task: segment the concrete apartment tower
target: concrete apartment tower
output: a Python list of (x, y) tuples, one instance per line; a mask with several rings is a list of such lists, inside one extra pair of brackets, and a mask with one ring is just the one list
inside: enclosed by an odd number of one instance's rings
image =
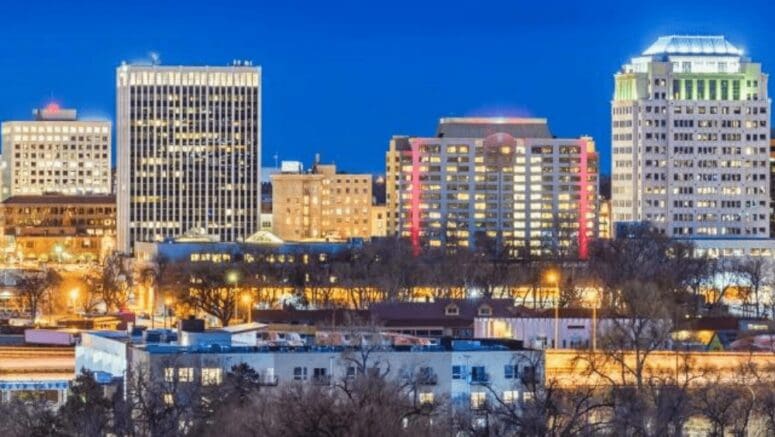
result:
[(386, 157), (387, 233), (410, 239), (416, 251), (422, 247), (451, 249), (470, 248), (496, 241), (509, 257), (524, 258), (558, 255), (572, 257), (587, 258), (589, 241), (598, 236), (598, 160), (594, 141), (588, 137), (562, 139), (553, 136), (545, 118), (441, 118), (435, 137), (393, 136)]
[(69, 195), (107, 194), (111, 193), (111, 122), (106, 120), (78, 120), (76, 110), (61, 108), (53, 102), (44, 108), (35, 110), (33, 120), (2, 122), (3, 166), (3, 198), (21, 195), (40, 195), (46, 193), (57, 193)]
[(184, 235), (222, 241), (241, 241), (259, 230), (261, 192), (260, 174), (261, 150), (261, 69), (247, 64), (223, 67), (162, 66), (158, 65), (123, 65), (117, 68), (117, 229), (118, 250), (130, 253), (135, 241), (160, 241)]
[(663, 36), (640, 55), (631, 59), (615, 76), (615, 89), (612, 104), (612, 213), (614, 223), (647, 221), (670, 237), (700, 240), (718, 240), (709, 244), (718, 246), (722, 240), (765, 239), (769, 237), (770, 210), (769, 127), (771, 104), (767, 90), (768, 76), (761, 71), (761, 65), (752, 61), (722, 36)]

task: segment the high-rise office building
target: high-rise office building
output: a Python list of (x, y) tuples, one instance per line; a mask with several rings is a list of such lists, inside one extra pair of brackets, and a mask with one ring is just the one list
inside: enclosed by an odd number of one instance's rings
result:
[(53, 103), (34, 111), (35, 119), (28, 121), (8, 121), (2, 123), (3, 165), (3, 197), (22, 195), (40, 195), (45, 193), (78, 194), (109, 194), (111, 190), (111, 122), (103, 120), (78, 120), (76, 110), (62, 108)]
[(612, 104), (612, 210), (614, 222), (647, 221), (670, 237), (702, 239), (763, 239), (769, 236), (770, 208), (769, 138), (770, 102), (767, 91), (767, 75), (762, 73), (760, 64), (752, 61), (722, 36), (666, 36), (660, 38), (640, 55), (631, 59), (615, 76), (615, 89)]
[(588, 137), (561, 139), (552, 136), (545, 119), (529, 118), (441, 118), (436, 136), (427, 138), (395, 136), (391, 139), (386, 163), (387, 185), (388, 231), (410, 239), (416, 251), (423, 247), (459, 248), (495, 243), (511, 256), (521, 258), (556, 255), (586, 258), (589, 241), (597, 236), (598, 162), (594, 141)]
[(289, 241), (312, 240), (343, 240), (351, 238), (370, 238), (372, 234), (371, 222), (372, 216), (372, 178), (370, 174), (338, 174), (334, 165), (315, 164), (310, 172), (304, 174), (299, 166), (289, 168), (284, 164), (285, 171), (272, 175), (272, 195), (273, 231), (278, 237)]
[(772, 208), (775, 208), (775, 129), (771, 129), (770, 134), (770, 187), (771, 205), (770, 228), (770, 238), (775, 238), (775, 214), (772, 214)]
[(260, 176), (261, 142), (261, 69), (247, 65), (220, 67), (162, 66), (158, 65), (123, 65), (117, 68), (117, 193), (118, 249), (129, 253), (134, 241), (160, 241), (186, 234), (200, 234), (219, 241), (238, 241), (249, 237), (259, 229), (261, 191)]

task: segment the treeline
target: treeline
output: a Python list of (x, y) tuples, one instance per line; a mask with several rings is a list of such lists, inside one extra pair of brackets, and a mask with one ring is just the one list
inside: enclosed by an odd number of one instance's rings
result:
[(770, 368), (768, 372), (741, 369), (740, 377), (729, 379), (709, 368), (702, 371), (703, 383), (687, 373), (651, 376), (641, 385), (609, 383), (593, 386), (566, 387), (529, 378), (506, 388), (477, 385), (476, 392), (484, 394), (476, 399), (466, 392), (457, 397), (437, 396), (430, 398), (420, 396), (419, 382), (410, 375), (400, 377), (371, 365), (359, 369), (355, 375), (318, 384), (307, 381), (267, 386), (267, 378), (245, 364), (231, 367), (220, 384), (205, 385), (185, 378), (153, 379), (142, 372), (129, 372), (125, 389), (107, 391), (87, 372), (77, 376), (65, 405), (56, 412), (34, 399), (19, 399), (0, 405), (0, 425), (5, 436), (159, 436), (454, 436), (567, 436), (586, 435), (679, 436), (691, 431), (711, 436), (775, 435), (775, 386)]
[[(324, 308), (343, 307), (362, 309), (377, 301), (402, 301), (424, 297), (435, 298), (478, 296), (515, 299), (516, 303), (540, 308), (553, 306), (554, 286), (558, 288), (560, 307), (589, 306), (589, 290), (596, 290), (596, 306), (618, 313), (626, 303), (622, 299), (623, 289), (636, 283), (657, 288), (671, 317), (675, 320), (709, 314), (726, 314), (728, 299), (736, 300), (751, 317), (773, 314), (772, 265), (766, 258), (716, 259), (694, 256), (694, 247), (689, 243), (674, 241), (648, 229), (644, 229), (628, 238), (592, 242), (589, 260), (554, 259), (515, 260), (488, 245), (472, 250), (445, 251), (428, 250), (415, 257), (404, 240), (387, 239), (324, 257), (285, 256), (282, 263), (277, 255), (257, 252), (224, 262), (209, 261), (174, 263), (160, 259), (140, 276), (146, 286), (153, 286), (160, 294), (173, 296), (182, 311), (201, 311), (228, 323), (243, 300), (275, 307), (284, 306)], [(550, 271), (557, 279), (555, 284), (548, 279)]]
[[(493, 244), (481, 244), (473, 248), (453, 251), (425, 250), (416, 257), (407, 241), (399, 239), (384, 239), (331, 254), (277, 254), (272, 250), (256, 248), (251, 252), (236, 254), (217, 260), (174, 262), (159, 257), (152, 263), (136, 263), (115, 254), (107, 258), (104, 265), (84, 277), (75, 305), (78, 310), (88, 313), (100, 308), (110, 311), (124, 308), (145, 290), (154, 289), (157, 309), (163, 300), (170, 301), (180, 313), (199, 312), (208, 314), (227, 324), (235, 317), (237, 309), (258, 303), (273, 307), (366, 309), (372, 302), (432, 298), (458, 298), (476, 296), (515, 299), (517, 304), (546, 308), (554, 305), (554, 287), (558, 287), (560, 307), (589, 306), (587, 290), (598, 290), (597, 304), (602, 310), (620, 310), (622, 286), (634, 282), (651, 285), (666, 293), (673, 317), (727, 314), (727, 303), (734, 300), (750, 316), (773, 315), (775, 300), (773, 293), (773, 264), (765, 257), (714, 259), (694, 256), (694, 247), (689, 243), (671, 240), (656, 232), (644, 228), (623, 239), (593, 241), (590, 247), (588, 260), (582, 261), (570, 258), (513, 259), (507, 256), (507, 251)], [(20, 294), (28, 307), (39, 308), (58, 286), (58, 275), (48, 270), (35, 279), (20, 282)], [(547, 278), (550, 271), (558, 278), (556, 284)]]

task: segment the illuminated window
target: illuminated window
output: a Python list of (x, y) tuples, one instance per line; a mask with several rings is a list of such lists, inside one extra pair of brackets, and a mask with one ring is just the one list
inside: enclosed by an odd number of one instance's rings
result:
[(434, 396), (433, 392), (423, 392), (419, 393), (419, 400), (420, 404), (432, 404), (434, 401)]
[(512, 404), (518, 400), (519, 392), (516, 390), (507, 390), (503, 392), (503, 402), (508, 405)]
[(178, 380), (181, 382), (192, 382), (194, 379), (194, 375), (193, 368), (182, 368), (178, 369)]
[(471, 394), (471, 409), (481, 409), (485, 406), (486, 398), (486, 392), (475, 392)]
[(222, 369), (218, 368), (202, 368), (202, 385), (217, 385), (221, 384), (222, 380)]
[(171, 393), (165, 393), (163, 396), (163, 400), (165, 404), (169, 406), (174, 405), (174, 395)]

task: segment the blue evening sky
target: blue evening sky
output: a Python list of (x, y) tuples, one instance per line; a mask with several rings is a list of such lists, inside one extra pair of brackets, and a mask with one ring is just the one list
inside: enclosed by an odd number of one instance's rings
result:
[(5, 2), (0, 33), (3, 43), (0, 95), (0, 120), (29, 118), (32, 109), (54, 99), (63, 106), (78, 108), (83, 115), (113, 117), (115, 110), (115, 67), (122, 61), (143, 60), (151, 50), (159, 53), (163, 63), (225, 65), (235, 59), (247, 59), (263, 67), (263, 164), (271, 166), (275, 152), (281, 159), (310, 161), (316, 151), (348, 171), (384, 172), (384, 153), (392, 134), (433, 135), (438, 117), (470, 115), (533, 115), (547, 118), (557, 136), (593, 135), (603, 156), (603, 169), (607, 174), (610, 163), (609, 103), (612, 93), (612, 76), (620, 65), (664, 33), (722, 33), (771, 72), (775, 63), (775, 7), (764, 1), (597, 1), (363, 1), (108, 1), (45, 1)]

